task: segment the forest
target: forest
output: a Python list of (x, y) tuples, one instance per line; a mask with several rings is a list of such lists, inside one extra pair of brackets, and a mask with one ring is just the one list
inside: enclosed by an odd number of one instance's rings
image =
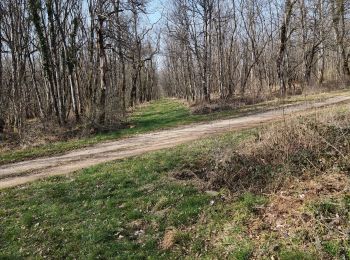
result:
[(141, 26), (140, 21), (146, 13), (146, 3), (135, 1), (70, 1), (42, 1), (38, 0), (16, 1), (1, 1), (0, 9), (1, 13), (0, 20), (1, 35), (0, 40), (1, 56), (0, 60), (1, 110), (2, 119), (16, 131), (21, 131), (27, 119), (34, 118), (54, 120), (60, 125), (64, 125), (73, 118), (77, 123), (86, 120), (90, 123), (103, 126), (117, 124), (123, 117), (127, 108), (137, 103), (151, 100), (159, 96), (157, 90), (157, 66), (154, 57), (159, 47), (157, 42), (151, 41), (149, 33), (153, 28)]
[(158, 10), (159, 19), (152, 21), (152, 1), (140, 0), (3, 0), (0, 4), (0, 111), (2, 126), (20, 135), (26, 127), (26, 121), (34, 118), (44, 122), (53, 122), (62, 126), (74, 122), (99, 129), (118, 127), (125, 119), (129, 108), (142, 103), (162, 97), (178, 97), (193, 102), (208, 102), (212, 100), (249, 99), (255, 102), (278, 96), (283, 97), (290, 94), (301, 94), (305, 88), (343, 87), (349, 80), (350, 41), (349, 0), (172, 0), (162, 4)]

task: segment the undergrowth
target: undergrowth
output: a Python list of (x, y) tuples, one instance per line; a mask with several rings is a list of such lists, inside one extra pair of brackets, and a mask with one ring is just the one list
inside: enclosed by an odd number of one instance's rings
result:
[(287, 178), (302, 176), (305, 172), (319, 174), (329, 169), (335, 169), (346, 173), (350, 173), (350, 114), (347, 108), (340, 111), (316, 114), (308, 117), (297, 117), (274, 125), (257, 132), (247, 141), (241, 143), (237, 149), (223, 149), (207, 160), (198, 161), (196, 165), (184, 165), (183, 169), (190, 176), (194, 176), (201, 179), (213, 189), (228, 188), (232, 191), (248, 190), (252, 192), (261, 191), (269, 191), (278, 189)]
[[(305, 117), (292, 118), (255, 132), (246, 140), (234, 147), (225, 147), (207, 156), (205, 160), (198, 160), (185, 165), (171, 175), (178, 179), (192, 181), (202, 188), (220, 191), (229, 190), (233, 200), (223, 206), (228, 208), (232, 205), (239, 205), (241, 194), (255, 194), (251, 196), (263, 196), (263, 203), (253, 203), (253, 207), (246, 205), (244, 209), (250, 209), (247, 215), (236, 209), (231, 212), (224, 211), (232, 220), (223, 217), (223, 222), (217, 228), (215, 238), (209, 237), (209, 251), (222, 253), (235, 259), (260, 259), (277, 257), (281, 259), (350, 259), (349, 233), (350, 229), (350, 113), (348, 105), (334, 110), (330, 109)], [(238, 256), (237, 251), (245, 252)], [(216, 243), (219, 236), (220, 242)]]

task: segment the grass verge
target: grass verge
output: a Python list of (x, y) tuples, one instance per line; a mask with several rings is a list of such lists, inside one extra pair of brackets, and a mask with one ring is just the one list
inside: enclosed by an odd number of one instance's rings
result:
[(180, 165), (197, 160), (198, 156), (203, 156), (205, 152), (211, 150), (217, 141), (224, 145), (235, 144), (239, 140), (244, 138), (248, 134), (226, 135), (217, 140), (208, 140), (192, 146), (181, 146), (175, 149), (154, 153), (140, 157), (93, 167), (83, 171), (76, 175), (69, 177), (52, 178), (19, 188), (0, 191), (0, 257), (24, 257), (75, 258), (105, 258), (116, 257), (120, 259), (138, 259), (148, 257), (157, 259), (162, 258), (166, 259), (181, 254), (181, 250), (161, 249), (162, 240), (166, 232), (170, 230), (176, 230), (176, 237), (169, 238), (176, 244), (188, 243), (188, 239), (192, 239), (187, 232), (180, 230), (196, 223), (203, 211), (211, 210), (211, 195), (201, 192), (193, 185), (185, 185), (177, 180), (167, 178), (168, 173)]
[(138, 259), (142, 258), (159, 259), (187, 258), (228, 259), (346, 259), (350, 257), (349, 233), (350, 229), (350, 201), (349, 134), (350, 111), (347, 105), (335, 111), (327, 110), (321, 114), (279, 123), (271, 127), (227, 134), (166, 150), (90, 168), (69, 177), (52, 178), (24, 186), (0, 191), (0, 257), (97, 258)]

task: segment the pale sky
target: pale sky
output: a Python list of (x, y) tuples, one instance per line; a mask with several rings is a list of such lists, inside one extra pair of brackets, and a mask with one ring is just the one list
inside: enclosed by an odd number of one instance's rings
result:
[(162, 17), (162, 13), (166, 12), (165, 11), (165, 3), (169, 1), (163, 0), (150, 0), (148, 7), (148, 14), (149, 12), (148, 18), (151, 24), (152, 23), (156, 23)]

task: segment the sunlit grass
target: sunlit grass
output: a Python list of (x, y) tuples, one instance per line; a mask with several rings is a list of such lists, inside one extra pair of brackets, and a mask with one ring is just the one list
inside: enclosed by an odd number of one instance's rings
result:
[[(196, 187), (190, 184), (186, 185), (170, 178), (168, 173), (180, 166), (196, 160), (218, 146), (232, 146), (249, 135), (247, 131), (241, 134), (227, 135), (213, 139), (205, 140), (189, 146), (183, 145), (173, 149), (153, 153), (139, 157), (92, 167), (70, 177), (55, 177), (19, 188), (14, 188), (0, 191), (0, 258), (38, 257), (59, 258), (93, 258), (141, 259), (149, 257), (153, 259), (167, 259), (181, 256), (181, 244), (196, 242), (197, 246), (204, 245), (205, 237), (195, 238), (183, 228), (197, 224), (203, 211), (215, 217), (210, 195), (199, 191)], [(161, 244), (164, 234), (169, 228), (178, 230), (174, 244), (174, 250), (161, 249)]]
[(90, 137), (78, 139), (74, 139), (67, 141), (55, 142), (42, 145), (9, 151), (0, 153), (0, 165), (13, 162), (40, 157), (61, 154), (68, 151), (93, 145), (100, 142), (110, 141), (129, 136), (165, 129), (173, 128), (178, 126), (201, 122), (206, 122), (221, 119), (236, 117), (259, 112), (275, 108), (281, 105), (296, 104), (300, 102), (321, 100), (327, 98), (344, 94), (349, 93), (349, 91), (339, 91), (337, 92), (316, 94), (307, 96), (293, 96), (283, 101), (277, 99), (256, 104), (240, 107), (236, 109), (223, 111), (202, 115), (192, 114), (189, 107), (186, 103), (173, 99), (163, 99), (151, 102), (147, 105), (143, 105), (135, 109), (128, 119), (129, 127), (115, 131), (104, 133), (100, 133)]
[[(258, 137), (265, 138), (264, 133), (273, 133), (273, 127), (229, 133), (145, 155), (91, 167), (67, 177), (50, 178), (23, 186), (0, 191), (0, 258), (66, 258), (93, 259), (97, 258), (130, 259), (245, 259), (261, 259), (273, 257), (279, 259), (347, 259), (350, 255), (350, 248), (346, 232), (349, 221), (350, 197), (347, 190), (338, 191), (337, 183), (346, 185), (343, 179), (338, 179), (342, 172), (340, 163), (336, 168), (334, 163), (327, 164), (324, 170), (313, 175), (315, 164), (302, 166), (304, 174), (296, 175), (283, 186), (279, 180), (278, 175), (288, 176), (288, 169), (281, 171), (277, 168), (270, 167), (271, 178), (268, 183), (278, 182), (282, 190), (264, 192), (260, 189), (253, 191), (236, 183), (239, 188), (235, 193), (225, 185), (211, 192), (212, 186), (205, 186), (201, 178), (178, 179), (175, 174), (183, 171), (202, 172), (217, 175), (224, 172), (227, 181), (236, 170), (228, 162), (248, 144), (253, 149), (252, 141)], [(345, 120), (349, 112), (347, 105), (333, 110), (328, 108), (323, 110), (326, 122), (327, 113), (331, 113), (339, 120)], [(333, 174), (338, 178), (333, 178), (334, 182), (317, 188), (321, 177)], [(257, 160), (241, 166), (257, 169), (269, 160)], [(301, 160), (291, 155), (290, 166), (300, 166)], [(330, 138), (336, 134), (336, 128), (329, 128), (325, 137)], [(314, 158), (303, 152), (304, 158), (321, 162), (322, 156)], [(262, 184), (270, 176), (259, 173), (258, 178)], [(280, 219), (286, 220), (289, 225), (277, 225)], [(279, 129), (287, 129), (285, 123), (278, 123)], [(285, 145), (281, 138), (275, 145)], [(253, 155), (258, 156), (260, 150), (253, 150)], [(313, 193), (313, 189), (320, 192), (320, 197)], [(337, 159), (334, 153), (329, 153), (332, 158)], [(298, 117), (301, 123), (308, 121)], [(169, 239), (164, 247), (165, 238)], [(348, 169), (345, 164), (343, 171)]]

